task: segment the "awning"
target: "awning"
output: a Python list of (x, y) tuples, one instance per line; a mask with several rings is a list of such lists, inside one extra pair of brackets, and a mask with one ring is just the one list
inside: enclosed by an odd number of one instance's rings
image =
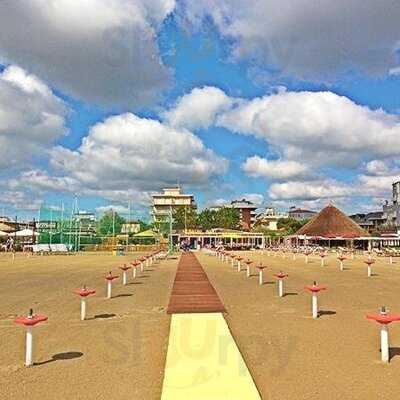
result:
[(17, 231), (18, 232), (8, 234), (8, 236), (26, 237), (39, 236), (39, 233), (32, 231), (34, 230), (28, 229), (23, 229), (25, 230)]
[(133, 237), (138, 238), (157, 238), (157, 234), (151, 230), (147, 230), (133, 235)]

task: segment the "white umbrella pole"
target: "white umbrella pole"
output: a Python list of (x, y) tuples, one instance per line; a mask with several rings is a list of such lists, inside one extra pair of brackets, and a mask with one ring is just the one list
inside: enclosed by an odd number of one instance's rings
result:
[(86, 299), (85, 297), (81, 297), (81, 319), (82, 321), (85, 320), (86, 316)]
[(314, 291), (314, 293), (312, 293), (312, 315), (313, 319), (317, 319), (318, 315), (318, 304), (317, 295)]
[(112, 294), (112, 283), (111, 281), (107, 281), (107, 298), (110, 299)]
[(388, 326), (385, 324), (381, 324), (381, 353), (382, 361), (386, 363), (390, 362), (389, 361), (389, 345), (388, 330)]
[(28, 367), (32, 365), (33, 363), (33, 335), (32, 328), (31, 326), (27, 326), (26, 329), (26, 352), (25, 365)]
[(278, 282), (278, 291), (279, 297), (283, 297), (283, 279), (279, 279)]

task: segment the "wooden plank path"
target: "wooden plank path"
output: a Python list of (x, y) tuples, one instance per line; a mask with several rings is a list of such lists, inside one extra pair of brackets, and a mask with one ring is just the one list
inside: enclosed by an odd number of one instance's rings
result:
[(226, 312), (225, 308), (218, 295), (208, 278), (204, 270), (194, 254), (190, 252), (182, 254), (178, 265), (167, 311), (168, 314), (187, 313), (203, 313)]

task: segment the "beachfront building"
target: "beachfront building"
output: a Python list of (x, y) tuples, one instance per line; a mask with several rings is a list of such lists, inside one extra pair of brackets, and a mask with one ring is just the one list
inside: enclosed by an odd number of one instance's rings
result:
[(230, 205), (230, 207), (238, 210), (239, 214), (239, 221), (241, 229), (248, 231), (253, 227), (256, 221), (256, 211), (258, 207), (254, 205), (251, 201), (244, 199), (239, 200), (233, 200)]
[(255, 226), (271, 231), (278, 231), (278, 221), (281, 219), (286, 219), (289, 217), (288, 213), (284, 213), (278, 212), (275, 208), (271, 207), (267, 207), (264, 211), (256, 216), (256, 219)]
[(392, 200), (391, 204), (387, 201), (383, 208), (383, 218), (385, 221), (386, 225), (391, 226), (396, 229), (400, 229), (400, 181), (392, 183)]
[(354, 221), (333, 205), (330, 204), (324, 208), (313, 218), (298, 230), (289, 240), (297, 242), (299, 244), (304, 244), (308, 245), (312, 244), (332, 247), (341, 246), (358, 247), (365, 248), (369, 247), (371, 243), (370, 241), (371, 235)]
[(289, 217), (298, 221), (308, 220), (315, 216), (317, 212), (300, 208), (294, 206), (289, 209), (288, 214)]
[(171, 188), (164, 188), (162, 193), (154, 194), (152, 197), (151, 215), (152, 214), (155, 223), (164, 222), (168, 222), (171, 214), (173, 213), (173, 211), (179, 208), (184, 207), (195, 209), (198, 208), (194, 198), (194, 195), (190, 194), (183, 194), (181, 187), (173, 187)]
[(238, 210), (239, 216), (239, 221), (240, 229), (247, 231), (251, 230), (251, 228), (255, 225), (256, 221), (256, 211), (258, 207), (250, 201), (246, 199), (239, 200), (232, 200), (230, 204), (219, 205), (217, 206), (213, 206), (208, 209), (212, 210), (217, 211), (222, 208), (233, 208)]
[(221, 229), (218, 228), (207, 231), (197, 230), (190, 230), (175, 232), (172, 236), (173, 243), (178, 244), (184, 241), (189, 243), (190, 247), (195, 249), (207, 246), (211, 247), (224, 246), (225, 248), (238, 249), (264, 248), (265, 244), (265, 239), (262, 233), (235, 230)]
[(370, 233), (378, 231), (385, 223), (387, 219), (383, 215), (383, 211), (375, 211), (377, 212), (372, 212), (364, 214), (365, 213), (361, 213), (350, 215), (350, 218), (357, 223), (357, 224)]
[(85, 236), (90, 236), (96, 234), (97, 228), (97, 219), (94, 213), (83, 210), (81, 210), (73, 214), (73, 224), (78, 227), (80, 235)]
[(140, 222), (138, 221), (127, 221), (122, 225), (121, 230), (121, 234), (136, 234), (140, 232)]
[(0, 231), (3, 232), (10, 233), (19, 230), (19, 224), (16, 222), (7, 217), (1, 217), (0, 222)]

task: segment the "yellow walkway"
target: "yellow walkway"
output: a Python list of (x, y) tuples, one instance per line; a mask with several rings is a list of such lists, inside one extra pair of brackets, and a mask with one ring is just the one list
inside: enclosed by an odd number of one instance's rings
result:
[(171, 318), (170, 335), (161, 400), (260, 400), (261, 398), (237, 346), (221, 313), (198, 313), (196, 314), (173, 314)]

